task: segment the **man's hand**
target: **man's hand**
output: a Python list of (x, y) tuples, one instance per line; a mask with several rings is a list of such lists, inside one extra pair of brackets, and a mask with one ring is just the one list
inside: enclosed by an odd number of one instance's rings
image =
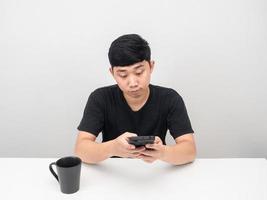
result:
[(162, 142), (160, 138), (157, 135), (155, 138), (154, 144), (147, 144), (146, 147), (147, 148), (146, 150), (141, 152), (141, 155), (137, 156), (137, 158), (141, 159), (146, 162), (151, 163), (158, 159), (161, 159), (163, 156), (164, 151), (165, 147)]
[(137, 136), (138, 135), (133, 133), (127, 132), (125, 132), (125, 133), (121, 135), (115, 139), (113, 141), (113, 145), (112, 154), (113, 156), (117, 156), (127, 158), (137, 158), (145, 149), (145, 147), (141, 147), (137, 148), (135, 146), (128, 143), (129, 139), (128, 138), (133, 136)]

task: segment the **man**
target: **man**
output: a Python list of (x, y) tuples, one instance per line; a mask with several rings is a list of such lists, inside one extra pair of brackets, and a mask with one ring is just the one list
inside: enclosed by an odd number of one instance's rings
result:
[[(143, 161), (151, 163), (158, 159), (174, 165), (178, 165), (193, 162), (196, 156), (196, 150), (193, 133), (185, 105), (181, 96), (175, 90), (150, 84), (150, 79), (154, 66), (154, 61), (150, 60), (150, 48), (147, 42), (137, 34), (128, 34), (120, 37), (113, 41), (110, 47), (108, 55), (111, 66), (110, 73), (118, 84), (97, 89), (90, 94), (89, 98), (84, 111), (83, 117), (78, 128), (79, 132), (77, 138), (75, 150), (75, 154), (81, 158), (84, 163), (97, 163), (111, 157), (118, 157), (142, 159)], [(128, 143), (130, 136), (152, 135), (156, 136), (154, 144), (149, 144), (144, 147), (136, 147)], [(166, 145), (165, 138), (168, 129), (175, 140), (176, 144), (171, 146)], [(103, 140), (101, 144), (94, 141), (100, 132), (102, 132)]]

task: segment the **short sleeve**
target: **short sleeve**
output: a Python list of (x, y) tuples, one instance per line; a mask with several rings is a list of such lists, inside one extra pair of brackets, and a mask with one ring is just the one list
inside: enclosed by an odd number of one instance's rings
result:
[(101, 105), (101, 96), (98, 92), (94, 91), (95, 92), (91, 93), (89, 97), (85, 108), (84, 111), (82, 119), (78, 127), (77, 128), (78, 130), (83, 131), (89, 132), (95, 135), (96, 136), (103, 130), (104, 122), (104, 107), (102, 103)]
[(167, 118), (167, 126), (170, 132), (170, 133), (174, 139), (182, 135), (189, 133), (194, 133), (193, 128), (192, 130), (191, 123), (189, 117), (187, 113), (186, 107), (182, 98), (175, 90), (174, 92), (171, 96), (169, 107), (169, 110)]

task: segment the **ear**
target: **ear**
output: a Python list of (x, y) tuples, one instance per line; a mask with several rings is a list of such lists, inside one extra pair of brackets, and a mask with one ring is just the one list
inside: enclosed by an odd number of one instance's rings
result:
[(112, 76), (114, 77), (114, 72), (112, 67), (110, 67), (109, 70)]
[(153, 60), (152, 59), (149, 63), (150, 67), (150, 73), (152, 73), (154, 68), (155, 61)]

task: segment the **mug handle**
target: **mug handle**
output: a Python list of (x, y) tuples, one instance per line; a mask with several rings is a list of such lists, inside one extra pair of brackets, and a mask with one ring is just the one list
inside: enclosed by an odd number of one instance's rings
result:
[(56, 163), (54, 162), (50, 164), (49, 167), (50, 172), (52, 173), (57, 180), (58, 181), (59, 181), (58, 178), (58, 176), (55, 172), (52, 167), (54, 165), (56, 165)]

